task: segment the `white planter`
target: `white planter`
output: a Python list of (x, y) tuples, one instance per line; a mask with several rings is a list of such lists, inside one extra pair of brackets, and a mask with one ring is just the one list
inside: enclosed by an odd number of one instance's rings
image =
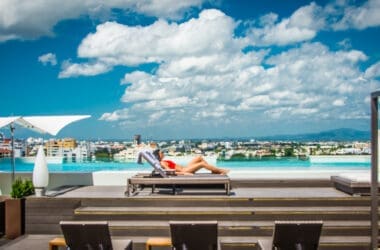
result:
[(33, 184), (35, 188), (36, 197), (37, 196), (42, 196), (43, 194), (44, 189), (48, 186), (49, 180), (49, 174), (46, 159), (43, 148), (42, 144), (38, 150), (37, 157), (36, 155), (35, 163), (33, 171)]

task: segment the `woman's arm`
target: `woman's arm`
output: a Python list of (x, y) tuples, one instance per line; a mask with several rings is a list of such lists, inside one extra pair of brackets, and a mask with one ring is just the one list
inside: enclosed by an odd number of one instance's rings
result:
[(168, 163), (161, 161), (160, 160), (160, 164), (162, 168), (166, 170), (170, 170), (169, 165), (168, 167)]

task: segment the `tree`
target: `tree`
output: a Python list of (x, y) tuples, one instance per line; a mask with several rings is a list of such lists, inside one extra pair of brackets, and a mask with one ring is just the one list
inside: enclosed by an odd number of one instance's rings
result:
[(294, 155), (294, 148), (292, 147), (288, 148), (285, 148), (285, 157), (293, 157)]

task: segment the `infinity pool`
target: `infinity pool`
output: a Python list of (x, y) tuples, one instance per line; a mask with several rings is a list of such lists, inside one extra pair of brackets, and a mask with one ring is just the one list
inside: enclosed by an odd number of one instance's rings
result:
[[(246, 171), (253, 170), (283, 170), (332, 170), (340, 171), (351, 170), (369, 170), (371, 166), (370, 162), (348, 162), (312, 163), (307, 160), (300, 160), (296, 158), (282, 158), (278, 159), (270, 159), (251, 161), (218, 161), (216, 165), (219, 167), (228, 168), (232, 170)], [(48, 164), (49, 172), (85, 172), (108, 171), (150, 171), (152, 168), (146, 163), (142, 165), (132, 162), (123, 163), (119, 162), (108, 162), (96, 161), (94, 162), (79, 162), (73, 163), (71, 162), (59, 164)], [(21, 162), (16, 160), (15, 168), (16, 172), (32, 172), (33, 170), (34, 164)], [(5, 159), (0, 159), (0, 171), (7, 172), (12, 172), (10, 159)]]

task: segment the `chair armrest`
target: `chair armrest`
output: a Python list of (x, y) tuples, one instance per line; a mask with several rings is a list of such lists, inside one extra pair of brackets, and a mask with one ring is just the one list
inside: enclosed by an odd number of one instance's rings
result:
[(112, 239), (112, 245), (114, 250), (132, 250), (132, 240), (124, 239)]

